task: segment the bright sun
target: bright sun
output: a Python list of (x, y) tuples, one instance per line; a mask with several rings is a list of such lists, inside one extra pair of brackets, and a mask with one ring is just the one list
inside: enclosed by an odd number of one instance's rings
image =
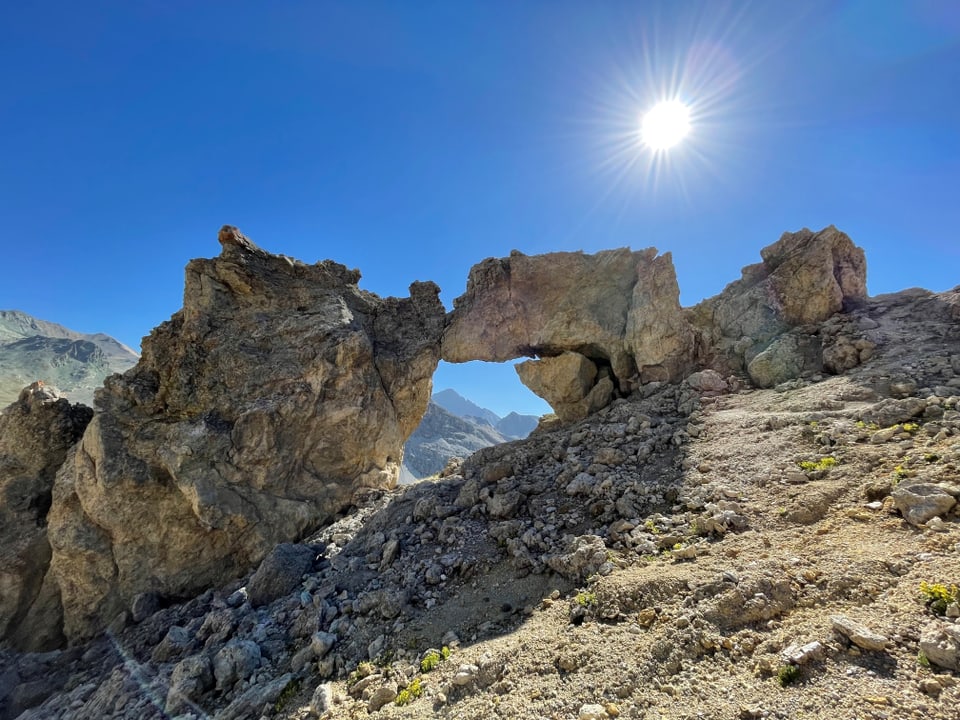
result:
[(641, 138), (643, 143), (655, 151), (660, 151), (668, 149), (678, 144), (688, 133), (690, 129), (689, 110), (687, 106), (678, 100), (671, 100), (658, 103), (642, 117)]

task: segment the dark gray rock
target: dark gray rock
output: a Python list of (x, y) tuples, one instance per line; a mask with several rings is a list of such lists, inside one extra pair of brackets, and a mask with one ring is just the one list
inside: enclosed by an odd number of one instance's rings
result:
[(267, 604), (291, 592), (310, 568), (316, 556), (316, 551), (309, 546), (286, 543), (277, 546), (262, 562), (248, 584), (247, 590), (250, 603), (255, 607)]

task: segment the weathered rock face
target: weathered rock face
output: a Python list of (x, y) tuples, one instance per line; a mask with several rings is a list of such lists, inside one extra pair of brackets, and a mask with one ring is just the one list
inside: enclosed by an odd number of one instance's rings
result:
[[(670, 255), (657, 256), (655, 248), (635, 252), (625, 248), (588, 255), (581, 253), (554, 253), (530, 257), (514, 251), (508, 258), (485, 260), (471, 269), (465, 294), (453, 302), (455, 307), (443, 338), (442, 358), (452, 363), (474, 360), (503, 361), (521, 357), (551, 358), (566, 353), (577, 353), (585, 359), (566, 364), (579, 367), (586, 362), (610, 371), (594, 375), (598, 382), (605, 377), (619, 392), (629, 392), (642, 381), (679, 379), (690, 367), (694, 335), (679, 305), (679, 291)], [(578, 403), (586, 398), (595, 386), (591, 381), (578, 399), (566, 397), (563, 404)], [(530, 366), (520, 376), (525, 383), (544, 372)], [(552, 367), (551, 377), (556, 377), (557, 363), (549, 363)], [(575, 384), (583, 378), (579, 375), (568, 380)]]
[[(728, 372), (747, 371), (754, 383), (764, 388), (824, 367), (823, 342), (802, 329), (866, 299), (864, 252), (832, 226), (816, 233), (806, 230), (784, 234), (779, 241), (761, 250), (762, 263), (744, 268), (742, 277), (716, 296), (685, 312), (679, 306), (677, 281), (669, 253), (659, 256), (654, 248), (635, 252), (625, 249), (590, 254), (556, 253), (530, 257), (516, 252), (507, 258), (485, 260), (471, 269), (465, 294), (457, 299), (442, 343), (442, 358), (452, 363), (473, 360), (503, 361), (520, 357), (540, 358), (517, 366), (522, 382), (548, 401), (562, 420), (577, 420), (648, 381), (675, 381), (697, 368), (713, 367)], [(834, 343), (827, 350), (827, 368), (846, 368), (869, 353), (868, 345), (846, 349)]]
[(819, 370), (823, 362), (819, 341), (798, 329), (791, 338), (777, 338), (792, 329), (819, 322), (866, 299), (866, 264), (864, 253), (843, 233), (830, 226), (817, 233), (804, 229), (796, 233), (785, 233), (779, 241), (761, 250), (762, 263), (744, 268), (740, 279), (727, 286), (722, 293), (699, 304), (690, 310), (690, 319), (701, 335), (707, 364), (724, 366), (729, 370), (746, 370), (757, 385), (767, 387), (797, 376), (803, 371)]
[(403, 444), (427, 408), (445, 314), (434, 283), (414, 283), (410, 299), (379, 298), (357, 288), (359, 273), (329, 261), (311, 265), (263, 251), (232, 227), (223, 227), (219, 238), (224, 250), (217, 259), (191, 261), (187, 267), (183, 309), (145, 338), (141, 362), (124, 376), (114, 376), (97, 395), (98, 410), (73, 458), (58, 477), (49, 518), (52, 575), (62, 593), (66, 636), (77, 639), (100, 630), (144, 591), (177, 598), (237, 575), (259, 561), (277, 543), (297, 539), (346, 507), (359, 487), (393, 487), (398, 476)]
[[(6, 640), (20, 649), (35, 651), (51, 649), (62, 642), (59, 626), (62, 612), (55, 588), (44, 581), (51, 553), (46, 534), (46, 516), (50, 503), (55, 474), (64, 461), (70, 448), (77, 442), (93, 415), (92, 409), (79, 405), (72, 405), (53, 388), (36, 382), (20, 392), (18, 400), (0, 413), (0, 640)], [(27, 616), (36, 619), (37, 623), (25, 623)]]

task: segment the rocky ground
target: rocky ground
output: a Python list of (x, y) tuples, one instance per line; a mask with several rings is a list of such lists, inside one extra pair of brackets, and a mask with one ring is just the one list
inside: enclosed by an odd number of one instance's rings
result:
[(960, 516), (960, 293), (917, 292), (881, 297), (812, 330), (832, 349), (850, 348), (860, 364), (837, 376), (812, 375), (763, 391), (707, 370), (677, 385), (653, 383), (576, 424), (545, 426), (527, 440), (487, 448), (436, 478), (391, 492), (371, 491), (358, 509), (303, 544), (279, 546), (253, 575), (178, 604), (146, 594), (95, 641), (48, 654), (0, 655), (0, 694), (7, 716), (29, 718), (490, 718), (957, 718), (960, 701)]

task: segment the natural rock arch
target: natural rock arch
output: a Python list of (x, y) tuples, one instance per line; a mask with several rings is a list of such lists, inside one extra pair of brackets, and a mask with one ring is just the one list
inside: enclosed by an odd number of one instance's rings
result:
[(659, 256), (654, 248), (638, 251), (623, 248), (591, 254), (570, 252), (531, 256), (516, 252), (506, 258), (485, 260), (471, 269), (465, 294), (455, 301), (442, 342), (442, 359), (451, 362), (474, 360), (504, 361), (522, 357), (540, 358), (517, 366), (522, 382), (549, 402), (563, 420), (579, 419), (608, 403), (616, 393), (628, 394), (646, 380), (675, 380), (690, 370), (694, 334), (679, 305), (679, 289), (669, 253)]
[(833, 226), (817, 232), (784, 233), (780, 240), (760, 251), (764, 262), (744, 268), (742, 278), (728, 285), (721, 294), (687, 310), (680, 307), (678, 282), (669, 252), (658, 256), (656, 249), (603, 251), (592, 255), (571, 252), (529, 256), (515, 251), (507, 258), (485, 260), (471, 268), (465, 294), (455, 300), (442, 341), (442, 359), (451, 362), (482, 360), (503, 361), (521, 357), (539, 358), (517, 366), (522, 382), (548, 401), (562, 420), (580, 419), (606, 405), (617, 394), (628, 394), (649, 381), (678, 381), (694, 370), (705, 368), (747, 373), (755, 384), (767, 387), (823, 366), (820, 341), (802, 333), (790, 334), (791, 329), (820, 321), (866, 298), (866, 266), (863, 251)]
[(812, 325), (866, 298), (864, 253), (835, 228), (786, 234), (718, 296), (683, 310), (671, 257), (653, 249), (553, 254), (484, 260), (470, 271), (466, 292), (447, 315), (433, 283), (413, 283), (409, 299), (381, 298), (357, 288), (360, 273), (328, 260), (312, 265), (263, 251), (232, 226), (220, 230), (221, 256), (188, 263), (183, 309), (150, 333), (137, 366), (108, 380), (96, 397), (98, 408), (78, 445), (43, 469), (44, 479), (62, 462), (53, 485), (47, 535), (51, 551), (49, 570), (28, 573), (40, 600), (0, 611), (0, 629), (9, 627), (15, 615), (20, 637), (45, 627), (50, 644), (60, 638), (57, 614), (62, 601), (62, 628), (69, 641), (94, 635), (146, 593), (180, 598), (243, 573), (278, 543), (300, 538), (348, 507), (357, 490), (395, 486), (403, 444), (425, 413), (436, 363), (533, 357), (517, 371), (525, 383), (549, 402), (563, 421), (580, 418), (646, 383), (678, 380), (701, 368), (747, 373), (757, 385), (768, 386), (807, 372), (852, 367), (870, 348), (825, 344)]

